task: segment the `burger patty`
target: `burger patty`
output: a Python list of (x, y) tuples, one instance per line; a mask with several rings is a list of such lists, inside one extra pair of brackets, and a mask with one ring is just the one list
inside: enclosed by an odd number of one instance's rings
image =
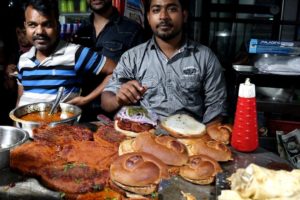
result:
[(41, 177), (44, 184), (53, 189), (58, 191), (62, 191), (73, 194), (77, 194), (102, 190), (108, 182), (109, 178), (109, 170), (100, 170), (90, 165), (83, 163), (64, 163), (66, 164), (54, 165), (50, 165), (45, 167), (40, 170), (39, 174)]
[(101, 142), (103, 144), (104, 142), (108, 142), (110, 145), (115, 144), (118, 146), (120, 145), (118, 144), (126, 139), (126, 136), (117, 132), (113, 126), (114, 125), (103, 125), (98, 128), (96, 132), (93, 136), (94, 136), (94, 140), (97, 142)]
[(54, 127), (51, 127), (46, 125), (36, 128), (33, 130), (34, 140), (35, 141), (46, 143), (48, 145), (55, 144), (53, 145), (58, 145), (62, 146), (73, 141), (89, 141), (93, 140), (93, 132), (87, 128), (86, 127), (70, 125), (68, 124), (61, 124)]
[(130, 131), (137, 132), (141, 132), (148, 131), (154, 128), (151, 124), (144, 124), (140, 123), (127, 120), (123, 120), (119, 119), (117, 124), (120, 129)]

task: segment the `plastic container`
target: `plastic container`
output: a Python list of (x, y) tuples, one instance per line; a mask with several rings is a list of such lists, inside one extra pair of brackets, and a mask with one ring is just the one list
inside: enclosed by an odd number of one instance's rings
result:
[(239, 151), (244, 152), (251, 152), (257, 149), (258, 145), (258, 138), (257, 117), (256, 104), (255, 89), (255, 85), (250, 83), (250, 79), (248, 77), (244, 83), (240, 84), (237, 104), (235, 116), (231, 142), (232, 147)]

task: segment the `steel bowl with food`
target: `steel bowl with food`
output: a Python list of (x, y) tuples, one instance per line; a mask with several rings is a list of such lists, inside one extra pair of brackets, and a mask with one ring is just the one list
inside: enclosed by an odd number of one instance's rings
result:
[(43, 124), (48, 124), (49, 126), (53, 126), (64, 123), (73, 124), (79, 121), (82, 112), (81, 108), (75, 105), (64, 103), (60, 103), (55, 113), (49, 116), (49, 112), (52, 106), (52, 102), (41, 102), (39, 103), (35, 103), (22, 106), (16, 108), (11, 111), (9, 115), (12, 120), (16, 122), (16, 126), (28, 131), (30, 137), (33, 138), (32, 131), (33, 129)]
[(19, 128), (14, 127), (10, 126), (0, 126), (0, 169), (4, 168), (9, 167), (10, 157), (10, 149), (22, 144), (29, 138), (29, 135), (26, 131)]

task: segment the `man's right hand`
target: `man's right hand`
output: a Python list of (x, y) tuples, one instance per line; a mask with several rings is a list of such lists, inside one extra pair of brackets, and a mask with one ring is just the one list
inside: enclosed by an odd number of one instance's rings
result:
[(119, 105), (130, 105), (135, 104), (140, 100), (147, 89), (141, 85), (138, 81), (134, 80), (131, 80), (123, 84), (119, 90), (116, 95), (116, 99)]

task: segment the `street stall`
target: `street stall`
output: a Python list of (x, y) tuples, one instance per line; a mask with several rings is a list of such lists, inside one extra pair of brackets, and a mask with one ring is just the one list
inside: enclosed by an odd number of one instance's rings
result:
[[(149, 199), (176, 199), (180, 200), (191, 199), (202, 199), (215, 200), (225, 190), (230, 189), (230, 183), (227, 178), (241, 169), (253, 164), (269, 169), (289, 171), (293, 169), (288, 162), (275, 154), (259, 147), (249, 152), (237, 151), (229, 145), (211, 139), (212, 132), (200, 123), (186, 115), (178, 114), (167, 118), (145, 133), (141, 133), (134, 137), (129, 137), (116, 131), (114, 127), (114, 122), (105, 120), (89, 123), (61, 124), (51, 127), (44, 125), (33, 130), (31, 138), (23, 144), (18, 146), (11, 151), (9, 167), (3, 167), (0, 171), (0, 199), (6, 200), (17, 199), (140, 199), (141, 195), (135, 196), (136, 192)], [(224, 131), (218, 136), (224, 136), (230, 129), (230, 125), (218, 124), (217, 129)], [(142, 171), (131, 171), (135, 166), (139, 166), (143, 166)], [(173, 136), (187, 134), (192, 137), (177, 138)], [(141, 108), (137, 108), (139, 112), (132, 112), (141, 117)], [(167, 141), (168, 146), (161, 146)], [(147, 161), (145, 166), (141, 161)], [(144, 189), (144, 182), (148, 185)], [(124, 182), (129, 181), (124, 187)], [(155, 189), (149, 192), (149, 188)], [(195, 135), (194, 129), (198, 131)], [(226, 137), (228, 142), (230, 137)]]

